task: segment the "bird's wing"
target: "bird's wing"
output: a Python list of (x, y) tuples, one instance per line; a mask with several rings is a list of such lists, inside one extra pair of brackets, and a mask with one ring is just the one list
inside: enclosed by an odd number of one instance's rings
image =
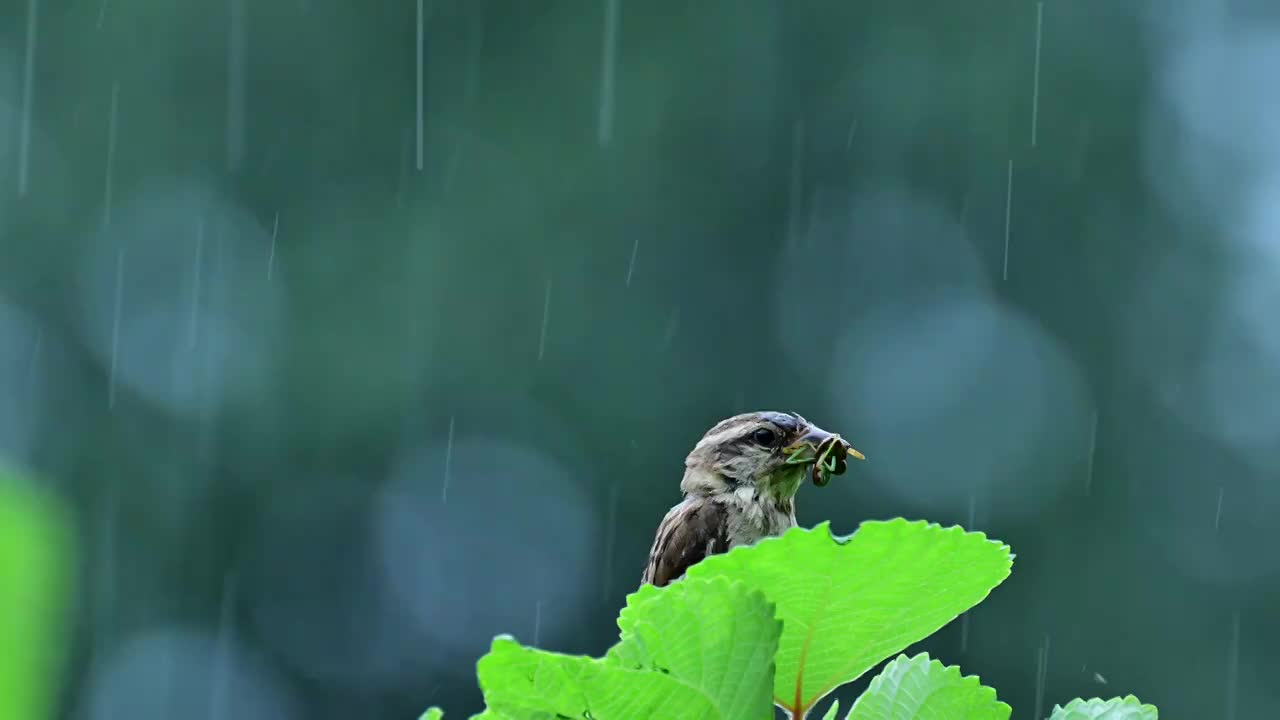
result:
[(728, 527), (728, 509), (721, 503), (701, 499), (683, 502), (670, 510), (659, 526), (641, 582), (661, 587), (681, 577), (689, 567), (710, 555), (726, 552), (729, 548)]

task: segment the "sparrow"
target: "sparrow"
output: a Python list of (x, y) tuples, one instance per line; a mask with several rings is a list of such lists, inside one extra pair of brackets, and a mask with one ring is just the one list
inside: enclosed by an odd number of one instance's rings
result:
[(708, 556), (785, 532), (796, 525), (794, 496), (807, 475), (811, 475), (816, 485), (825, 485), (829, 475), (844, 473), (847, 457), (866, 458), (839, 436), (821, 429), (795, 413), (760, 411), (736, 415), (721, 421), (708, 430), (686, 458), (681, 488), (685, 498), (669, 510), (658, 527), (641, 582), (661, 587), (682, 577), (687, 569)]

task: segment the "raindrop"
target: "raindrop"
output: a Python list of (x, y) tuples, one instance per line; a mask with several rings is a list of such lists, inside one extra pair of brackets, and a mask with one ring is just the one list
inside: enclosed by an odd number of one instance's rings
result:
[(25, 386), (29, 394), (30, 399), (34, 402), (30, 395), (33, 394), (37, 386), (37, 374), (39, 367), (40, 354), (42, 349), (43, 341), (43, 327), (36, 328), (36, 335), (31, 348), (26, 375), (26, 381)]
[(597, 139), (600, 146), (605, 147), (610, 143), (613, 131), (615, 82), (618, 26), (621, 0), (604, 0), (605, 8), (603, 32), (601, 78), (598, 117)]
[(115, 482), (109, 480), (104, 489), (105, 497), (100, 503), (94, 518), (93, 597), (92, 606), (95, 652), (100, 653), (110, 645), (112, 629), (118, 627), (117, 609), (118, 581), (119, 507), (119, 490)]
[(1216, 507), (1214, 521), (1214, 529), (1216, 533), (1220, 528), (1220, 524), (1225, 488), (1221, 487), (1218, 490)]
[(1049, 656), (1050, 642), (1049, 636), (1046, 633), (1043, 644), (1037, 651), (1037, 673), (1035, 695), (1035, 718), (1044, 717), (1043, 709), (1048, 660)]
[(108, 123), (108, 137), (104, 189), (103, 212), (103, 226), (109, 225), (111, 220), (114, 170), (118, 129), (118, 113), (119, 83), (115, 82), (112, 87)]
[(196, 239), (192, 277), (192, 288), (189, 312), (188, 339), (188, 348), (193, 350), (196, 346), (199, 336), (199, 318), (201, 283), (203, 263), (205, 231), (205, 223), (203, 218), (199, 218), (197, 222)]
[(802, 120), (797, 120), (793, 123), (788, 211), (788, 234), (787, 239), (788, 249), (795, 249), (798, 242), (800, 209), (802, 198), (803, 169), (802, 165), (805, 136), (804, 124)]
[(471, 5), (477, 9), (471, 16), (471, 43), (467, 66), (464, 94), (464, 102), (468, 109), (472, 106), (478, 86), (479, 78), (480, 63), (484, 47), (485, 31), (483, 7), (478, 2)]
[(1013, 162), (1011, 158), (1008, 162), (1007, 177), (1005, 222), (1004, 231), (1004, 249), (1002, 275), (1003, 280), (1008, 280), (1008, 262), (1010, 241), (1011, 215), (1012, 182), (1013, 174)]
[(545, 287), (542, 320), (539, 338), (537, 360), (541, 362), (544, 355), (547, 329), (548, 325), (549, 313), (552, 285), (552, 280), (548, 277)]
[(219, 621), (216, 633), (214, 670), (210, 702), (210, 716), (214, 718), (226, 718), (226, 710), (231, 673), (232, 653), (235, 641), (235, 620), (236, 578), (234, 574), (228, 573), (223, 582), (223, 590), (219, 613)]
[(680, 309), (677, 307), (672, 310), (667, 323), (661, 343), (661, 348), (664, 350), (670, 347), (675, 337), (679, 327), (680, 319)]
[(610, 488), (605, 531), (606, 537), (603, 562), (604, 566), (602, 576), (602, 600), (606, 602), (609, 600), (614, 564), (614, 557), (617, 528), (617, 516), (621, 490), (621, 485), (618, 481), (614, 481)]
[(625, 282), (625, 287), (629, 287), (631, 283), (633, 272), (638, 251), (639, 239), (639, 235), (637, 235), (633, 244), (633, 249), (630, 257)]
[(424, 37), (426, 18), (424, 10), (424, 0), (417, 0), (416, 47), (416, 170), (422, 171), (424, 164)]
[(38, 18), (38, 0), (28, 0), (22, 110), (19, 145), (18, 168), (18, 192), (20, 197), (26, 194), (28, 183), (33, 108), (34, 100), (34, 79)]
[(246, 24), (244, 0), (229, 0), (230, 23), (228, 45), (228, 85), (226, 130), (227, 164), (229, 170), (236, 171), (241, 167), (244, 152), (246, 75)]
[[(960, 641), (961, 647), (961, 653), (966, 653), (968, 647), (970, 618), (972, 611), (962, 613), (961, 619), (960, 630), (961, 637)], [(976, 494), (971, 491), (968, 501), (968, 517), (966, 531), (973, 531), (976, 527)]]
[(1037, 8), (1033, 91), (1031, 127), (1031, 145), (1035, 148), (1037, 141), (1038, 107), (1040, 76), (1041, 48), (1043, 9), (1043, 2), (1037, 2)]
[(53, 374), (43, 361), (45, 341), (43, 327), (19, 309), (0, 303), (0, 396), (7, 400), (0, 404), (0, 463), (27, 463), (34, 438), (39, 436), (45, 404), (44, 390), (48, 377)]
[(444, 473), (441, 492), (441, 502), (446, 504), (449, 483), (451, 472), (452, 458), (455, 430), (455, 416), (450, 416), (447, 440), (445, 452), (444, 465)]
[(276, 252), (276, 248), (279, 226), (279, 212), (276, 212), (274, 216), (268, 260), (267, 275), (268, 281), (272, 277), (274, 266)]
[(1097, 437), (1099, 417), (1099, 412), (1095, 410), (1092, 416), (1087, 471), (1085, 482), (1085, 495), (1090, 497), (1092, 490), (1094, 475), (1095, 459), (1097, 443)]
[(535, 604), (535, 613), (533, 633), (533, 641), (532, 643), (535, 647), (539, 645), (540, 639), (542, 612), (542, 601), (538, 600)]
[(124, 266), (124, 248), (118, 248), (116, 259), (114, 301), (111, 340), (110, 365), (108, 387), (108, 408), (115, 408), (116, 384), (119, 350), (120, 321), (123, 290)]
[(408, 172), (410, 152), (410, 147), (413, 140), (410, 132), (406, 130), (402, 143), (402, 147), (399, 172), (395, 197), (395, 203), (397, 208), (403, 207), (404, 197), (408, 176)]
[(1235, 720), (1237, 712), (1238, 697), (1240, 638), (1240, 611), (1236, 610), (1232, 615), (1227, 662), (1227, 670), (1224, 720)]

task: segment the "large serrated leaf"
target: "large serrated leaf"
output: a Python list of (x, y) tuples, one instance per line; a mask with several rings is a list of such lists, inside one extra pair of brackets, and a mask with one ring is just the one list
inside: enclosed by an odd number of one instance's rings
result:
[(773, 662), (783, 624), (775, 618), (775, 608), (761, 592), (723, 577), (708, 579), (691, 579), (659, 589), (649, 584), (629, 596), (618, 621), (623, 637), (606, 657), (630, 669), (659, 670), (706, 695), (726, 718), (768, 718), (772, 709)]
[(831, 690), (858, 677), (889, 656), (922, 639), (981, 601), (1010, 574), (1012, 559), (1008, 546), (960, 528), (899, 520), (866, 522), (849, 538), (834, 538), (826, 522), (812, 529), (795, 528), (778, 537), (707, 558), (688, 570), (687, 579), (723, 576), (743, 582), (763, 592), (774, 604), (784, 625), (777, 655), (774, 685), (775, 701), (798, 716)]
[(1117, 697), (1105, 700), (1098, 698), (1073, 700), (1065, 706), (1055, 706), (1048, 720), (1158, 720), (1158, 709), (1153, 705), (1143, 703), (1136, 697), (1131, 695), (1121, 698)]
[(510, 637), (497, 637), (488, 652), (478, 663), (479, 679), (491, 716), (514, 720), (557, 720), (565, 717), (598, 720), (626, 720), (634, 718), (669, 718), (673, 720), (732, 720), (717, 709), (711, 700), (699, 691), (660, 671), (628, 669), (613, 661), (558, 654), (521, 646)]
[(480, 679), (490, 713), (515, 720), (538, 720), (565, 716), (610, 720), (650, 717), (725, 720), (768, 717), (772, 710), (772, 667), (781, 628), (771, 603), (759, 592), (723, 577), (677, 584), (661, 589), (649, 586), (632, 595), (618, 621), (623, 637), (603, 660), (551, 653), (523, 647), (508, 638), (496, 638), (491, 651), (478, 664)]
[(0, 468), (0, 718), (41, 718), (53, 716), (61, 674), (65, 644), (63, 614), (72, 584), (72, 538), (63, 507), (30, 482)]
[(962, 676), (958, 667), (946, 666), (922, 653), (911, 658), (901, 655), (887, 665), (871, 682), (868, 688), (856, 701), (845, 720), (1008, 720), (1012, 708), (998, 700), (994, 689), (982, 685), (976, 676)]

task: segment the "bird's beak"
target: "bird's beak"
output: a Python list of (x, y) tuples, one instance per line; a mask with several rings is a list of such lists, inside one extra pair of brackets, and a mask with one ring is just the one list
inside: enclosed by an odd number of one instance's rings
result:
[[(791, 456), (793, 462), (812, 462), (818, 457), (820, 450), (825, 444), (833, 442), (844, 450), (841, 456), (850, 456), (860, 460), (865, 460), (865, 455), (850, 446), (851, 445), (837, 434), (830, 433), (816, 426), (810, 426), (807, 432), (793, 444), (783, 449), (783, 452)], [(810, 452), (804, 452), (807, 448)]]
[(785, 452), (794, 452), (804, 447), (809, 446), (816, 448), (833, 437), (834, 435), (816, 426), (810, 426), (807, 432), (801, 437), (796, 442), (784, 449)]

